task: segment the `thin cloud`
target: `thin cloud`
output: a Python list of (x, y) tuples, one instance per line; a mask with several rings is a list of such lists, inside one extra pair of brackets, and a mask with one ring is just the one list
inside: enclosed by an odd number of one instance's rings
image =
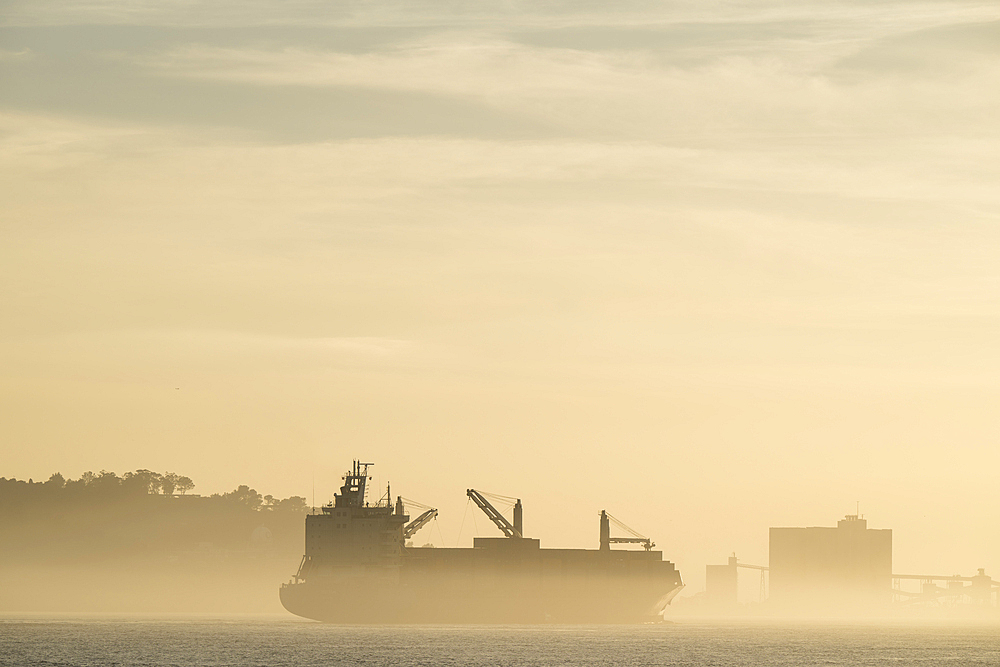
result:
[(394, 1), (373, 3), (355, 0), (333, 3), (317, 0), (294, 0), (278, 3), (261, 0), (225, 1), (203, 0), (142, 0), (127, 2), (108, 0), (12, 0), (5, 5), (2, 25), (66, 25), (70, 24), (203, 26), (222, 25), (422, 25), (464, 27), (488, 27), (500, 24), (524, 27), (556, 27), (590, 25), (646, 26), (657, 23), (711, 21), (764, 21), (820, 18), (830, 21), (858, 20), (870, 26), (882, 23), (909, 24), (938, 20), (941, 16), (974, 18), (996, 13), (995, 4), (980, 2), (908, 2), (862, 3), (852, 2), (802, 3), (777, 0), (756, 2), (624, 0), (613, 4), (576, 0), (544, 2), (491, 0), (475, 3), (424, 1), (412, 2)]
[[(925, 70), (903, 78), (893, 69), (869, 65), (863, 78), (844, 76), (849, 61), (843, 44), (812, 44), (810, 59), (799, 58), (800, 48), (754, 49), (745, 55), (726, 48), (709, 59), (702, 56), (690, 62), (649, 51), (593, 51), (535, 46), (481, 35), (444, 34), (370, 53), (346, 53), (288, 48), (270, 50), (189, 45), (141, 61), (146, 68), (163, 76), (275, 86), (350, 87), (429, 93), (452, 96), (531, 116), (575, 135), (599, 139), (642, 139), (685, 144), (693, 137), (711, 142), (754, 142), (754, 135), (834, 135), (844, 132), (883, 137), (920, 132), (923, 124), (954, 133), (969, 133), (986, 124), (1000, 103), (1000, 93), (986, 84), (1000, 74), (1000, 67), (993, 62), (944, 51), (950, 45), (935, 43), (940, 59), (952, 63), (946, 71)], [(893, 47), (897, 53), (924, 53), (924, 40), (913, 39)], [(867, 46), (853, 46), (855, 54), (877, 49), (880, 37)], [(950, 110), (953, 122), (943, 113)]]
[(0, 49), (0, 62), (12, 62), (29, 60), (33, 58), (34, 54), (31, 49), (25, 48), (17, 51), (4, 49)]

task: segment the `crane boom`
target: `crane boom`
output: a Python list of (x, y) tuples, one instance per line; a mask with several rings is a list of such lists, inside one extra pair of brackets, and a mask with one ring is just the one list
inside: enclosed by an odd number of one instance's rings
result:
[(649, 538), (641, 537), (610, 537), (608, 541), (612, 543), (641, 544), (648, 551), (652, 549), (655, 545)]
[[(637, 544), (641, 544), (647, 552), (656, 546), (650, 539), (641, 535), (602, 509), (600, 516), (601, 520), (600, 529), (600, 549), (605, 551), (610, 549), (610, 544), (614, 543)], [(617, 526), (632, 534), (630, 537), (611, 537), (610, 532), (610, 526), (612, 522)]]
[(498, 511), (493, 506), (480, 492), (474, 489), (467, 489), (467, 494), (473, 501), (501, 531), (507, 538), (522, 538), (521, 532), (513, 525)]
[(432, 508), (422, 513), (422, 514), (405, 526), (403, 533), (404, 540), (409, 539), (419, 530), (438, 515), (438, 510)]

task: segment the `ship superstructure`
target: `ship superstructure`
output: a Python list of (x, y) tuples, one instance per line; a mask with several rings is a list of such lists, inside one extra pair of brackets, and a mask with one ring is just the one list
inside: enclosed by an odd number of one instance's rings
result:
[[(499, 529), (504, 537), (476, 537), (472, 548), (414, 548), (406, 541), (438, 514), (432, 507), (411, 521), (400, 496), (393, 504), (390, 488), (375, 504), (364, 501), (370, 463), (355, 461), (334, 501), (306, 519), (305, 553), (297, 574), (280, 591), (282, 604), (293, 614), (328, 622), (353, 623), (430, 623), (639, 622), (660, 620), (663, 610), (683, 586), (680, 574), (649, 539), (634, 533), (627, 537), (610, 537), (611, 516), (601, 511), (599, 549), (542, 549), (538, 539), (524, 537), (521, 500), (513, 499), (513, 521), (508, 521), (479, 490), (467, 489), (467, 495)], [(640, 543), (643, 551), (613, 550), (612, 543)]]
[(404, 513), (401, 499), (394, 507), (388, 502), (371, 505), (365, 502), (369, 463), (355, 461), (351, 470), (344, 475), (344, 484), (334, 496), (334, 501), (321, 508), (321, 513), (306, 515), (305, 553), (294, 580), (299, 581), (329, 577), (342, 577), (363, 571), (370, 578), (396, 580), (401, 565), (405, 526), (410, 518)]

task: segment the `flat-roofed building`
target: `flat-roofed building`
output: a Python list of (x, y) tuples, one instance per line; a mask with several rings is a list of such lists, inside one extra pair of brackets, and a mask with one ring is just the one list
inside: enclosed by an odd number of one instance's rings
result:
[(705, 599), (707, 604), (714, 608), (729, 608), (736, 607), (738, 594), (737, 557), (731, 556), (726, 565), (706, 565), (706, 590)]
[(892, 531), (888, 529), (868, 529), (866, 520), (857, 515), (848, 515), (835, 527), (771, 528), (769, 536), (770, 600), (775, 607), (831, 609), (876, 607), (891, 601), (892, 563)]

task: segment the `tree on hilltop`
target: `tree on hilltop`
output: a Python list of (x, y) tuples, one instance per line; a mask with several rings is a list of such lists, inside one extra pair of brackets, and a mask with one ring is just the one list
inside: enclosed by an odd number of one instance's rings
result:
[(178, 476), (175, 482), (175, 490), (182, 494), (186, 494), (186, 492), (192, 490), (195, 486), (194, 482), (188, 476)]
[(217, 497), (243, 505), (251, 509), (256, 510), (260, 508), (263, 502), (263, 496), (255, 490), (245, 485), (240, 485), (238, 488), (231, 492), (223, 494), (213, 494), (213, 497)]
[(179, 477), (176, 473), (167, 472), (160, 478), (161, 488), (164, 495), (173, 495), (176, 485), (176, 483)]
[(163, 475), (146, 469), (140, 469), (133, 472), (126, 472), (123, 477), (123, 481), (124, 485), (147, 494), (159, 494), (162, 488), (163, 482)]

